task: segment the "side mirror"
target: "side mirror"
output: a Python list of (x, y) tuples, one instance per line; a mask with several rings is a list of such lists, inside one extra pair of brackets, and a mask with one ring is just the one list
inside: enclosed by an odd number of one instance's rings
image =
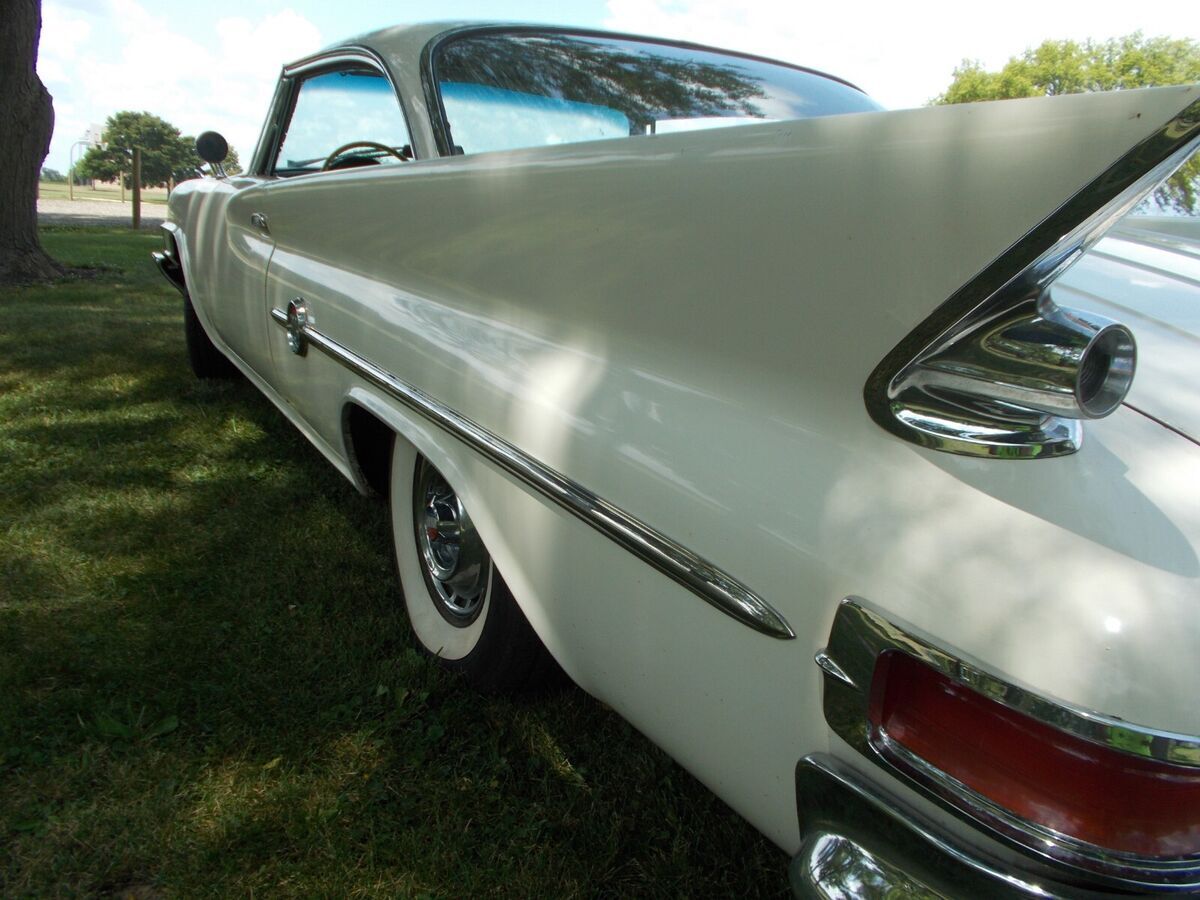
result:
[(216, 166), (220, 166), (228, 154), (228, 143), (222, 135), (214, 131), (207, 131), (200, 134), (196, 140), (196, 152), (202, 160)]

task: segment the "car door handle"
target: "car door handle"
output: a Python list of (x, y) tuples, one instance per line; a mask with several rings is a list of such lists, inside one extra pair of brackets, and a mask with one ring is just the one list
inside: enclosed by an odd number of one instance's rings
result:
[(270, 234), (267, 216), (258, 212), (253, 212), (250, 217), (251, 224), (260, 231), (265, 234)]

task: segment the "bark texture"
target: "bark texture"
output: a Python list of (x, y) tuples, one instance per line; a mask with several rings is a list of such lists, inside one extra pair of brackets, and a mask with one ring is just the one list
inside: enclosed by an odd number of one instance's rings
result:
[(0, 109), (4, 112), (0, 126), (0, 283), (49, 279), (62, 274), (62, 268), (44, 252), (38, 237), (36, 203), (38, 182), (41, 168), (49, 148), (54, 119), (52, 99), (35, 71), (41, 24), (41, 0), (2, 0), (3, 13), (0, 17)]

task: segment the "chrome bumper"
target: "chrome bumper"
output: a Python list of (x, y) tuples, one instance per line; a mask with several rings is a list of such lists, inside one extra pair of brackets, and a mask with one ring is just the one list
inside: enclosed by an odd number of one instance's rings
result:
[(159, 270), (170, 283), (182, 294), (186, 295), (186, 287), (182, 269), (174, 255), (166, 251), (153, 251), (151, 255)]
[(829, 755), (815, 754), (800, 761), (795, 774), (802, 840), (800, 852), (793, 858), (789, 872), (795, 897), (840, 900), (867, 898), (1095, 898), (1114, 895), (1085, 884), (1058, 878), (1060, 874), (1031, 861), (1029, 871), (1016, 872), (942, 836), (915, 811), (906, 809), (846, 764)]

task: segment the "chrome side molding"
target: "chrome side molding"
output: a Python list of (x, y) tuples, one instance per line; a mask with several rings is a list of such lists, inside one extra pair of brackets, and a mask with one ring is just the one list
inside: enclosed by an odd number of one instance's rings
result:
[(1136, 352), (1132, 335), (1124, 326), (1056, 307), (1048, 298), (1047, 288), (1125, 214), (1184, 163), (1200, 144), (1200, 104), (1198, 100), (1094, 179), (950, 297), (882, 360), (864, 385), (864, 405), (877, 424), (901, 438), (931, 449), (980, 457), (1018, 459), (1050, 458), (1076, 452), (1082, 443), (1081, 419), (1101, 417), (1116, 409), (1132, 381)]
[(737, 579), (650, 526), (529, 455), (497, 435), (356, 354), (308, 324), (289, 303), (289, 310), (271, 309), (272, 319), (288, 333), (289, 348), (297, 343), (317, 349), (455, 437), (539, 493), (728, 616), (761, 633), (779, 639), (793, 639), (796, 635), (784, 617), (762, 598)]

